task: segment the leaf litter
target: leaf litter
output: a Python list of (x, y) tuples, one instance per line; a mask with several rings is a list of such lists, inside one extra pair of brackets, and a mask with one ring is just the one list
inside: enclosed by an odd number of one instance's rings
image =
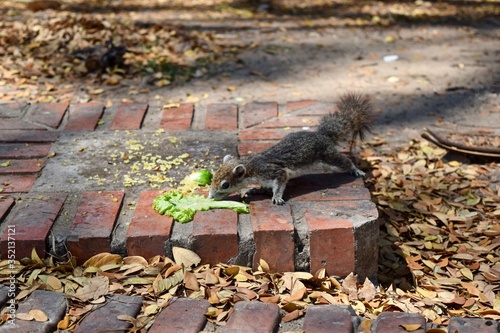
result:
[(0, 87), (9, 88), (0, 93), (0, 100), (14, 100), (23, 99), (41, 102), (53, 102), (69, 100), (75, 97), (79, 86), (86, 93), (87, 99), (108, 92), (112, 92), (121, 87), (128, 88), (128, 96), (139, 94), (177, 82), (181, 83), (206, 74), (208, 65), (223, 59), (231, 59), (240, 47), (236, 45), (226, 45), (224, 41), (216, 38), (213, 33), (207, 31), (187, 29), (164, 23), (145, 23), (130, 17), (136, 14), (123, 14), (119, 11), (111, 16), (103, 8), (95, 8), (95, 12), (86, 12), (89, 8), (87, 3), (60, 4), (55, 10), (32, 11), (29, 5), (15, 1), (5, 1), (5, 10), (0, 13), (0, 54), (3, 60), (0, 66)]
[[(387, 147), (382, 140), (375, 139), (364, 147), (359, 155), (372, 166), (371, 190), (381, 214), (381, 229), (378, 278), (381, 285), (375, 286), (370, 280), (360, 281), (352, 273), (343, 279), (328, 275), (324, 269), (314, 272), (274, 272), (264, 260), (260, 261), (257, 269), (220, 263), (216, 265), (203, 264), (199, 255), (188, 249), (173, 248), (174, 259), (158, 255), (148, 259), (139, 256), (123, 257), (117, 254), (101, 253), (91, 258), (80, 267), (73, 262), (57, 263), (51, 258), (42, 261), (34, 250), (31, 257), (15, 262), (13, 266), (6, 260), (0, 261), (0, 282), (9, 283), (10, 276), (14, 275), (19, 289), (16, 299), (20, 301), (39, 288), (67, 293), (70, 308), (66, 317), (57, 324), (59, 329), (74, 330), (84, 315), (104, 302), (107, 293), (142, 296), (144, 300), (141, 312), (136, 318), (120, 318), (132, 322), (134, 332), (145, 332), (152, 324), (156, 316), (177, 297), (208, 299), (210, 306), (206, 313), (207, 319), (214, 324), (223, 325), (231, 314), (234, 303), (241, 301), (259, 301), (277, 304), (283, 311), (283, 321), (290, 321), (303, 316), (308, 306), (314, 304), (338, 304), (351, 305), (358, 315), (363, 316), (362, 330), (369, 331), (372, 320), (384, 311), (419, 313), (436, 326), (445, 326), (451, 316), (476, 317), (496, 320), (500, 319), (500, 223), (500, 186), (488, 177), (498, 170), (498, 164), (464, 164), (455, 160), (445, 161), (445, 150), (432, 146), (426, 141), (411, 141), (406, 147), (395, 149)], [(26, 314), (24, 320), (43, 320), (43, 314)], [(4, 308), (1, 315), (2, 324), (10, 318)], [(404, 327), (409, 332), (416, 327)]]

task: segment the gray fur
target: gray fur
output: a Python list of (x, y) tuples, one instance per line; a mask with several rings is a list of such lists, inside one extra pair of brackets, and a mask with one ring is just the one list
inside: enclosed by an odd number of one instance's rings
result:
[(316, 132), (302, 131), (288, 134), (284, 139), (274, 146), (262, 152), (241, 160), (228, 156), (224, 157), (223, 163), (213, 176), (209, 197), (219, 199), (244, 188), (253, 183), (265, 188), (271, 188), (273, 192), (272, 202), (281, 205), (285, 203), (282, 197), (288, 180), (304, 174), (316, 172), (349, 172), (357, 176), (365, 176), (364, 172), (358, 169), (347, 156), (337, 151), (336, 146), (341, 141), (354, 140), (358, 136), (362, 137), (369, 128), (372, 117), (372, 109), (367, 97), (359, 95), (348, 94), (343, 96), (338, 104), (339, 112), (324, 116)]

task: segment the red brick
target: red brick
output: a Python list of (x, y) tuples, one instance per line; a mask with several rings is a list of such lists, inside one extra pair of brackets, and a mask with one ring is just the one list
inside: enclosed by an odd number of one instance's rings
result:
[(411, 331), (417, 333), (424, 333), (426, 330), (426, 323), (425, 318), (418, 314), (410, 313), (384, 312), (377, 317), (374, 331), (372, 328), (373, 333), (405, 333), (409, 332), (401, 325), (406, 325), (411, 324), (415, 325), (418, 324), (421, 326), (418, 330)]
[(137, 255), (146, 258), (150, 258), (156, 255), (165, 255), (165, 242), (169, 239), (173, 222), (171, 217), (161, 215), (154, 210), (152, 206), (153, 199), (160, 194), (161, 191), (144, 191), (140, 196), (126, 235), (127, 254), (130, 256)]
[(14, 199), (11, 197), (0, 197), (0, 222), (2, 222), (9, 212), (14, 203)]
[(140, 129), (145, 115), (148, 108), (148, 104), (138, 103), (122, 103), (118, 108), (109, 128), (111, 130), (135, 130)]
[(233, 104), (208, 104), (206, 112), (205, 129), (210, 130), (237, 130), (237, 112), (238, 114), (237, 106)]
[(285, 192), (290, 199), (296, 201), (334, 201), (357, 200), (370, 200), (371, 197), (369, 192), (364, 186), (364, 180), (360, 177), (356, 177), (346, 174), (326, 174), (315, 174), (307, 175), (291, 180), (288, 184)]
[(294, 131), (287, 130), (280, 128), (275, 128), (271, 129), (252, 129), (240, 130), (238, 134), (238, 138), (242, 141), (257, 140), (280, 140), (288, 134)]
[(0, 328), (0, 332), (58, 332), (57, 325), (60, 320), (62, 320), (67, 310), (67, 300), (65, 294), (63, 293), (41, 290), (35, 290), (27, 298), (20, 302), (16, 313), (28, 313), (32, 310), (42, 310), (47, 316), (47, 321), (40, 321), (42, 322), (31, 320), (32, 321), (16, 319), (13, 325), (5, 322)]
[(314, 127), (318, 125), (321, 118), (320, 116), (311, 116), (307, 115), (301, 116), (289, 116), (277, 117), (266, 121), (254, 127), (261, 128), (272, 128), (291, 127), (295, 127), (301, 129), (305, 127)]
[(198, 254), (201, 258), (202, 262), (214, 265), (221, 262), (226, 263), (232, 258), (238, 256), (238, 233), (237, 228), (238, 218), (238, 214), (232, 210), (224, 209), (218, 209), (214, 210), (204, 211), (197, 212), (193, 220), (192, 246), (192, 250)]
[(244, 142), (240, 142), (238, 145), (238, 154), (241, 156), (246, 156), (261, 152), (268, 148), (269, 148), (277, 143), (278, 143), (278, 141), (272, 142), (250, 141), (246, 141)]
[(38, 130), (33, 130), (29, 131), (23, 130), (2, 130), (0, 133), (0, 142), (17, 143), (40, 143), (53, 142), (57, 140), (59, 136), (59, 134), (55, 132), (42, 131)]
[(354, 333), (354, 328), (350, 312), (348, 310), (337, 305), (314, 305), (307, 307), (306, 314), (304, 320), (304, 331), (308, 333), (322, 333), (326, 332), (345, 333)]
[(195, 333), (202, 332), (207, 321), (204, 315), (210, 304), (207, 300), (203, 299), (177, 298), (159, 313), (148, 332), (151, 333), (162, 333), (167, 331), (172, 332)]
[(0, 103), (0, 117), (3, 118), (16, 118), (21, 116), (22, 115), (22, 111), (25, 109), (28, 104), (27, 103), (17, 102), (13, 102), (9, 103)]
[[(361, 186), (343, 186), (334, 188), (314, 187), (288, 186), (286, 191), (287, 195), (291, 200), (298, 201), (333, 201), (356, 200), (370, 200), (371, 196), (369, 190)], [(342, 177), (340, 174), (338, 177)]]
[(68, 249), (77, 260), (78, 263), (82, 263), (94, 255), (104, 252), (111, 252), (110, 243), (114, 225), (122, 203), (124, 192), (119, 191), (109, 192), (84, 192), (72, 224), (67, 241)]
[(188, 130), (190, 129), (193, 116), (194, 112), (194, 105), (190, 103), (188, 104), (182, 104), (178, 107), (172, 108), (168, 108), (164, 109), (162, 113), (162, 117), (160, 123), (160, 128), (167, 130)]
[(241, 109), (240, 113), (242, 120), (242, 127), (247, 128), (258, 124), (262, 122), (267, 119), (278, 116), (278, 104), (275, 102), (270, 102), (266, 103), (251, 103), (244, 105)]
[(500, 332), (500, 321), (476, 318), (468, 318), (452, 317), (449, 322), (448, 329), (448, 333), (496, 333)]
[(65, 127), (65, 130), (70, 131), (92, 131), (96, 128), (97, 124), (103, 113), (104, 109), (104, 104), (97, 102), (91, 102), (87, 103), (82, 103), (78, 104), (72, 109), (70, 109), (68, 121)]
[(276, 304), (253, 301), (239, 301), (234, 306), (234, 311), (221, 331), (224, 333), (236, 332), (241, 333), (253, 333), (257, 332), (262, 333), (266, 333), (277, 332), (280, 320), (279, 309)]
[[(0, 174), (11, 174), (30, 173), (34, 173), (39, 172), (42, 168), (44, 164), (44, 160), (9, 160), (9, 165), (4, 167), (0, 166)], [(4, 161), (0, 161), (0, 164), (7, 163)]]
[[(15, 240), (15, 249), (17, 258), (31, 257), (31, 252), (34, 247), (40, 257), (45, 257), (45, 248), (47, 236), (63, 205), (66, 197), (66, 194), (52, 194), (48, 195), (44, 195), (43, 198), (27, 198), (18, 206), (14, 216), (8, 224), (15, 227), (15, 235), (11, 235)], [(7, 228), (2, 236), (0, 243), (1, 254), (5, 254), (7, 250), (9, 238), (8, 231), (13, 228)]]
[(0, 130), (44, 130), (44, 128), (40, 126), (24, 121), (20, 119), (10, 119), (0, 118)]
[(35, 105), (33, 110), (28, 114), (27, 119), (33, 122), (47, 126), (55, 129), (59, 126), (68, 107), (68, 103), (40, 103)]
[(253, 267), (257, 268), (260, 259), (264, 259), (273, 271), (294, 271), (294, 227), (289, 205), (278, 206), (271, 203), (271, 200), (250, 202), (250, 218), (253, 229), (254, 239), (256, 248), (253, 260)]
[(327, 204), (316, 204), (313, 208), (307, 209), (304, 216), (307, 226), (309, 234), (310, 256), (310, 266), (311, 272), (315, 272), (324, 267), (329, 275), (346, 276), (355, 270), (355, 248), (353, 224), (349, 220), (333, 215), (328, 214), (331, 210), (331, 206)]
[(35, 181), (37, 177), (36, 175), (32, 176), (0, 176), (0, 193), (4, 194), (9, 193), (25, 193), (29, 192)]
[(16, 159), (35, 158), (44, 157), (48, 155), (51, 148), (51, 144), (31, 144), (15, 143), (10, 144), (0, 144), (0, 158), (7, 159)]
[(295, 101), (289, 102), (286, 104), (286, 111), (294, 111), (299, 109), (306, 108), (310, 106), (314, 105), (318, 102), (315, 100), (303, 100), (299, 101)]
[(129, 331), (132, 326), (129, 322), (118, 318), (121, 315), (127, 315), (131, 317), (136, 317), (141, 309), (143, 297), (112, 294), (110, 295), (106, 295), (106, 303), (98, 307), (86, 315), (74, 331), (76, 333), (103, 332), (120, 332), (124, 333)]
[(361, 177), (357, 177), (346, 174), (315, 174), (305, 175), (298, 178), (293, 179), (288, 182), (289, 186), (304, 187), (329, 188), (348, 187), (364, 187), (364, 181)]

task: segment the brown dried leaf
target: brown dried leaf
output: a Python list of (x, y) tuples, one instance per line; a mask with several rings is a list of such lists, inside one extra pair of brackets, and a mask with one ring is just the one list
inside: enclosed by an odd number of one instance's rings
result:
[(358, 293), (358, 297), (360, 300), (364, 300), (369, 302), (375, 298), (377, 292), (375, 287), (373, 283), (367, 278), (366, 278), (364, 283), (362, 287), (359, 289)]
[(35, 321), (40, 322), (44, 322), (48, 321), (48, 317), (47, 316), (42, 310), (37, 309), (33, 309), (29, 311), (28, 314), (32, 316)]
[(92, 300), (96, 300), (103, 296), (107, 294), (109, 289), (109, 278), (102, 276), (95, 276), (95, 277), (88, 279), (88, 284), (78, 289), (74, 295), (70, 295), (69, 297), (81, 302), (84, 302)]
[(350, 300), (357, 300), (358, 298), (357, 277), (352, 273), (350, 273), (344, 280), (342, 283), (342, 288), (344, 292), (348, 294)]
[(184, 286), (188, 289), (195, 291), (199, 291), (200, 289), (198, 281), (194, 273), (187, 271), (184, 274)]
[(173, 256), (176, 263), (176, 264), (180, 265), (184, 265), (186, 267), (190, 267), (198, 265), (201, 261), (201, 258), (194, 252), (188, 249), (186, 249), (178, 247), (173, 247), (172, 250)]

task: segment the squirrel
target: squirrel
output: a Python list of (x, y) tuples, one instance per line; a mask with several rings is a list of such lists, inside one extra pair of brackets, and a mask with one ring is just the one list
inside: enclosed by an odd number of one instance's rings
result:
[[(288, 180), (307, 174), (331, 172), (331, 173), (348, 172), (358, 177), (366, 174), (356, 167), (349, 157), (339, 152), (335, 146), (340, 142), (351, 141), (351, 150), (358, 135), (362, 141), (365, 134), (370, 131), (373, 117), (373, 108), (367, 95), (348, 93), (341, 97), (337, 105), (338, 112), (328, 114), (323, 117), (316, 131), (300, 131), (288, 134), (280, 142), (264, 151), (240, 160), (230, 155), (226, 155), (220, 168), (214, 173), (208, 197), (212, 199), (219, 200), (250, 185), (260, 185), (261, 189), (272, 188), (272, 204), (282, 205), (286, 202), (282, 197)], [(260, 189), (252, 189), (246, 193), (251, 194), (260, 191)]]

